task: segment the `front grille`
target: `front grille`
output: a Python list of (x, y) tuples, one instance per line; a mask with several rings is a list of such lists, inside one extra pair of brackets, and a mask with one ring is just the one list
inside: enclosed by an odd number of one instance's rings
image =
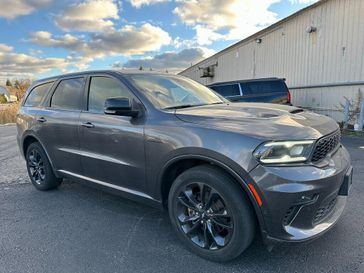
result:
[(335, 198), (328, 202), (327, 202), (319, 207), (317, 210), (313, 219), (313, 224), (317, 224), (319, 222), (329, 214), (333, 209), (336, 203), (337, 198), (335, 196)]
[(334, 133), (330, 135), (324, 137), (318, 140), (315, 147), (312, 157), (312, 161), (315, 162), (322, 160), (324, 158), (331, 152), (340, 144), (341, 138), (341, 134), (340, 130), (339, 130)]

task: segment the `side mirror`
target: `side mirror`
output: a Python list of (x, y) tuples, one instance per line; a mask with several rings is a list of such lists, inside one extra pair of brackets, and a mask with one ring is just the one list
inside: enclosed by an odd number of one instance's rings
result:
[(137, 116), (139, 111), (134, 109), (133, 108), (129, 98), (121, 97), (117, 97), (113, 98), (107, 98), (104, 104), (104, 113), (110, 115), (128, 116), (135, 117)]

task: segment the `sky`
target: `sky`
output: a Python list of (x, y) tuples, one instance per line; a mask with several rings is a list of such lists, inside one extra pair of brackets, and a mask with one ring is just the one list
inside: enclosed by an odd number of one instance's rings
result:
[(7, 79), (21, 79), (28, 78), (35, 79), (75, 71), (102, 69), (130, 69), (142, 67), (146, 69), (176, 73), (209, 56), (317, 1), (318, 0), (121, 0), (0, 0), (0, 85)]

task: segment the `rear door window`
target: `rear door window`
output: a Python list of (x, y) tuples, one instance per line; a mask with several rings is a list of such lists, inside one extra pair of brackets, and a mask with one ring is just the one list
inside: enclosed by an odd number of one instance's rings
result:
[(287, 92), (286, 84), (282, 81), (264, 81), (258, 82), (260, 81), (248, 82), (242, 83), (242, 88), (244, 96), (245, 95), (259, 94), (276, 93), (280, 93)]
[(24, 106), (34, 107), (39, 106), (42, 100), (50, 88), (52, 86), (53, 82), (49, 82), (35, 87), (31, 90), (29, 95), (28, 95), (24, 104)]
[(58, 85), (55, 91), (51, 100), (51, 107), (61, 109), (77, 110), (81, 110), (82, 106), (84, 90), (85, 78), (75, 78), (62, 80)]
[(221, 85), (211, 86), (210, 88), (217, 92), (219, 94), (225, 97), (241, 96), (239, 86), (238, 84), (228, 84), (226, 85)]

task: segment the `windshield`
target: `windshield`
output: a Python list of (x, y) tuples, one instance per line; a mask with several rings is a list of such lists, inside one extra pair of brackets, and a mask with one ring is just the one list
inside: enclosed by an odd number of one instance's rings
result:
[(132, 75), (131, 77), (135, 84), (139, 87), (155, 107), (162, 109), (173, 109), (189, 107), (212, 104), (224, 103), (225, 101), (210, 89), (194, 81), (181, 77), (158, 75)]

